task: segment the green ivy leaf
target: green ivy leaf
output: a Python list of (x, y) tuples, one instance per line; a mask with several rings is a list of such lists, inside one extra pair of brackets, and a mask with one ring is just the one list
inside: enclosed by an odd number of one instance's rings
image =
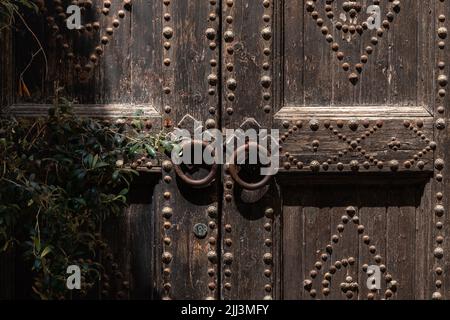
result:
[(146, 144), (144, 145), (146, 150), (149, 157), (154, 158), (155, 158), (156, 154), (156, 150), (151, 146), (148, 144)]

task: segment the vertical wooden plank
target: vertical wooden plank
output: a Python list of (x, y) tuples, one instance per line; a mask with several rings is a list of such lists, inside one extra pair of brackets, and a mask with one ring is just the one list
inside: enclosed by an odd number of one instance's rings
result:
[(154, 239), (155, 235), (154, 230), (155, 225), (152, 201), (153, 186), (147, 184), (138, 187), (142, 188), (139, 197), (134, 199), (127, 211), (130, 223), (130, 249), (131, 254), (130, 265), (131, 286), (130, 295), (130, 299), (150, 299), (154, 298), (154, 291), (155, 287), (154, 283), (155, 279), (154, 275), (155, 271), (154, 264)]
[[(178, 179), (171, 162), (165, 160), (162, 165), (162, 181), (156, 192), (155, 214), (157, 218), (159, 251), (155, 254), (159, 257), (158, 265), (157, 295), (163, 299), (217, 299), (220, 291), (218, 280), (219, 275), (218, 268), (220, 258), (218, 250), (219, 208), (216, 183), (197, 189)], [(162, 91), (162, 103), (164, 112), (163, 125), (169, 129), (175, 126), (193, 131), (193, 119), (207, 123), (208, 127), (216, 127), (218, 123), (219, 78), (218, 73), (220, 69), (218, 37), (219, 18), (217, 14), (220, 2), (202, 1), (160, 1), (162, 5), (160, 30), (162, 52), (161, 67), (163, 71), (160, 87)], [(198, 223), (207, 228), (206, 236), (194, 236), (194, 228)]]
[(305, 47), (304, 42), (304, 31), (305, 19), (308, 20), (312, 18), (305, 11), (303, 1), (293, 0), (285, 0), (283, 4), (284, 18), (283, 25), (281, 26), (284, 37), (283, 44), (281, 48), (284, 59), (283, 68), (283, 75), (284, 91), (283, 89), (284, 104), (305, 105), (304, 96), (304, 74), (305, 70), (304, 59), (305, 55), (304, 51)]
[(450, 76), (448, 62), (450, 58), (448, 36), (450, 13), (450, 8), (449, 1), (436, 1), (436, 7), (435, 30), (434, 37), (436, 54), (435, 55), (437, 68), (434, 75), (435, 79), (435, 103), (436, 107), (435, 118), (435, 140), (437, 147), (434, 154), (435, 158), (435, 169), (432, 190), (434, 202), (432, 210), (433, 212), (433, 239), (432, 266), (433, 275), (432, 279), (433, 291), (431, 298), (436, 299), (444, 299), (449, 298), (450, 279), (448, 270), (450, 242), (449, 237), (449, 230), (448, 226), (450, 219), (449, 215), (450, 201), (448, 192), (450, 184), (450, 179), (448, 165), (450, 157), (448, 145), (450, 141), (449, 128), (449, 114), (448, 110), (450, 102), (448, 91), (448, 77)]
[[(359, 276), (358, 280), (359, 286), (358, 298), (361, 300), (372, 299), (376, 300), (384, 298), (383, 294), (385, 289), (385, 281), (381, 282), (382, 287), (380, 291), (374, 292), (370, 291), (367, 287), (367, 282), (368, 276), (365, 270), (364, 266), (379, 265), (386, 265), (386, 239), (386, 200), (387, 194), (386, 189), (382, 186), (367, 186), (359, 196), (359, 215), (361, 223), (364, 227), (364, 232), (359, 237)], [(382, 260), (377, 262), (374, 258), (376, 256), (370, 252), (371, 245), (378, 249), (376, 255), (380, 255)]]
[[(412, 252), (414, 252), (416, 239), (415, 238), (415, 210), (414, 203), (410, 203), (415, 197), (415, 193), (414, 186), (403, 186), (399, 187), (394, 187), (389, 190), (388, 199), (389, 199), (387, 211), (387, 230), (386, 237), (387, 241), (386, 264), (388, 271), (392, 278), (398, 282), (397, 291), (386, 289), (385, 298), (413, 299), (415, 290), (414, 275), (416, 271), (415, 262)], [(392, 298), (390, 296), (392, 291)]]
[[(334, 185), (329, 193), (334, 200), (335, 204), (330, 210), (331, 216), (331, 228), (332, 240), (337, 236), (338, 242), (333, 241), (333, 251), (331, 257), (331, 261), (337, 269), (334, 275), (333, 274), (330, 288), (331, 290), (330, 299), (357, 299), (357, 291), (351, 290), (351, 285), (358, 281), (358, 236), (357, 225), (359, 220), (354, 222), (352, 219), (359, 216), (357, 201), (358, 190), (356, 187), (339, 185), (339, 186)], [(345, 291), (341, 288), (341, 283), (347, 283), (348, 287)], [(339, 231), (342, 226), (344, 228)]]
[[(436, 234), (436, 237), (432, 241), (438, 243), (442, 241), (442, 248), (444, 252), (444, 256), (440, 258), (439, 266), (443, 271), (442, 275), (435, 281), (434, 285), (442, 294), (442, 299), (450, 299), (450, 295), (449, 291), (450, 285), (450, 272), (448, 268), (450, 264), (450, 259), (449, 255), (450, 249), (450, 233), (449, 229), (450, 223), (450, 216), (449, 212), (450, 204), (450, 197), (449, 193), (450, 187), (450, 175), (448, 162), (450, 158), (450, 151), (448, 147), (450, 144), (450, 133), (449, 128), (443, 133), (444, 137), (442, 137), (441, 154), (446, 164), (444, 171), (437, 170), (436, 175), (442, 174), (442, 182), (436, 190), (435, 196), (437, 201), (435, 203), (433, 212), (435, 216), (439, 215), (442, 208), (438, 205), (444, 205), (445, 216), (435, 221), (434, 228), (442, 226), (442, 230)], [(446, 111), (446, 124), (448, 127), (449, 120), (448, 111)], [(446, 105), (448, 109), (449, 103), (448, 98), (447, 97)], [(434, 248), (435, 257), (439, 252)], [(447, 11), (447, 16), (450, 17), (450, 12)], [(436, 269), (435, 267), (435, 273), (438, 273)], [(440, 180), (439, 175), (437, 180)]]
[(0, 65), (1, 87), (0, 86), (1, 94), (0, 107), (8, 106), (12, 103), (11, 99), (13, 94), (13, 69), (14, 65), (13, 54), (13, 50), (12, 43), (13, 45), (12, 32), (8, 29), (3, 29), (0, 33), (0, 49), (1, 55), (0, 60), (1, 64)]
[(414, 273), (415, 293), (415, 299), (428, 300), (432, 294), (432, 272), (433, 274), (431, 258), (433, 247), (433, 242), (432, 235), (434, 224), (433, 212), (430, 209), (433, 203), (432, 182), (427, 181), (424, 186), (419, 186), (416, 190), (416, 201), (420, 203), (416, 210), (416, 232), (415, 255), (415, 260), (416, 272)]
[(130, 241), (130, 223), (128, 209), (124, 213), (119, 216), (113, 216), (108, 218), (103, 225), (102, 230), (102, 234), (105, 239), (108, 246), (102, 260), (102, 263), (105, 269), (102, 278), (101, 288), (102, 292), (102, 297), (105, 299), (122, 300), (130, 298), (129, 286), (131, 277), (130, 272), (130, 250), (131, 246)]
[[(328, 106), (333, 98), (333, 87), (330, 69), (336, 66), (336, 61), (329, 44), (325, 39), (321, 31), (321, 26), (318, 25), (318, 19), (314, 19), (311, 13), (305, 10), (304, 15), (303, 38), (304, 50), (304, 69), (303, 74), (304, 92), (304, 102), (306, 106), (316, 105), (321, 106)], [(323, 9), (324, 2), (316, 3), (315, 9), (322, 20), (327, 20), (324, 8)], [(306, 1), (301, 1), (301, 5), (305, 6)], [(332, 33), (333, 31), (328, 28), (328, 32)]]
[(317, 276), (318, 272), (314, 267), (318, 250), (325, 245), (325, 242), (318, 242), (317, 239), (320, 235), (320, 228), (318, 222), (316, 225), (316, 220), (320, 218), (318, 214), (319, 210), (316, 206), (314, 194), (314, 190), (302, 188), (301, 203), (301, 213), (303, 221), (302, 238), (302, 243), (301, 247), (303, 252), (302, 257), (303, 255), (302, 267), (304, 284), (308, 281), (311, 283), (310, 288), (305, 288), (304, 285), (300, 288), (301, 292), (301, 296), (305, 299), (317, 298), (317, 296), (321, 294), (320, 277)]
[(272, 299), (280, 294), (273, 289), (277, 289), (276, 277), (279, 273), (280, 257), (278, 242), (274, 237), (279, 234), (280, 223), (279, 219), (281, 207), (276, 201), (279, 197), (276, 188), (273, 184), (264, 196), (258, 202), (248, 203), (242, 200), (243, 189), (236, 185), (225, 191), (222, 215), (222, 238), (222, 298), (227, 300), (232, 299)]
[[(264, 287), (265, 292), (264, 299), (272, 299), (279, 300), (283, 299), (283, 285), (282, 281), (283, 275), (283, 241), (284, 243), (283, 232), (284, 221), (283, 212), (283, 207), (281, 197), (281, 192), (279, 186), (273, 189), (274, 192), (268, 197), (264, 199), (263, 205), (265, 206), (264, 219), (264, 226), (265, 230), (264, 239), (264, 243), (267, 253), (272, 253), (274, 261), (272, 268), (265, 267), (264, 274), (266, 278), (266, 284)], [(272, 275), (268, 276), (268, 270), (272, 270)], [(268, 288), (273, 287), (272, 293)], [(271, 227), (267, 228), (270, 223)]]
[(389, 104), (394, 105), (415, 105), (417, 102), (417, 85), (417, 75), (418, 67), (417, 54), (419, 46), (417, 42), (418, 38), (418, 26), (417, 19), (418, 1), (402, 1), (400, 7), (400, 12), (390, 25), (388, 33), (389, 44), (391, 56), (390, 59), (390, 81)]
[(130, 45), (131, 57), (131, 85), (133, 104), (149, 104), (155, 107), (161, 113), (163, 108), (161, 98), (160, 82), (162, 78), (162, 66), (163, 48), (161, 45), (162, 41), (161, 24), (162, 15), (161, 15), (163, 3), (160, 1), (150, 1), (138, 0), (133, 2)]
[[(235, 1), (222, 1), (222, 13), (223, 17), (222, 28), (222, 129), (237, 129), (247, 118), (253, 118), (264, 128), (270, 128), (272, 122), (275, 80), (273, 73), (274, 28), (273, 23), (275, 15), (274, 11), (275, 1), (264, 1), (239, 0)], [(222, 252), (222, 299), (271, 299), (279, 295), (275, 275), (279, 268), (279, 251), (274, 248), (279, 242), (273, 238), (280, 232), (279, 215), (280, 209), (275, 203), (278, 198), (276, 187), (255, 192), (249, 192), (253, 195), (260, 193), (263, 197), (253, 204), (248, 203), (244, 200), (246, 192), (232, 181), (225, 170), (224, 185), (222, 233), (223, 237)], [(272, 220), (266, 217), (272, 210), (275, 216)]]
[[(303, 247), (304, 239), (304, 220), (303, 209), (301, 204), (284, 204), (282, 213), (283, 219), (283, 230), (282, 234), (283, 240), (283, 263), (282, 268), (283, 290), (283, 294), (282, 298), (286, 300), (298, 300), (304, 298), (303, 281), (305, 278), (304, 260), (305, 260)], [(288, 192), (283, 194), (284, 198), (288, 199), (295, 195), (293, 195)], [(303, 197), (303, 191), (299, 189), (299, 194), (295, 196), (299, 197)]]
[(324, 284), (326, 280), (325, 275), (331, 266), (332, 262), (331, 258), (333, 253), (327, 252), (327, 246), (330, 246), (331, 242), (332, 225), (331, 225), (332, 217), (330, 213), (333, 204), (331, 199), (320, 200), (320, 195), (327, 194), (328, 186), (318, 186), (315, 193), (317, 207), (319, 208), (317, 224), (319, 234), (317, 244), (320, 244), (320, 248), (316, 249), (321, 251), (318, 255), (316, 252), (316, 262), (314, 263), (317, 270), (317, 264), (319, 261), (322, 265), (320, 272), (320, 275), (316, 281), (321, 285), (317, 296), (324, 300), (330, 299), (330, 295), (325, 291), (329, 289), (331, 293), (331, 281), (328, 286)]
[(304, 223), (303, 235), (304, 241), (304, 279), (312, 281), (312, 289), (307, 291), (303, 288), (298, 288), (303, 291), (304, 299), (324, 299), (328, 297), (323, 294), (322, 281), (331, 259), (323, 260), (321, 256), (325, 254), (325, 250), (330, 241), (330, 218), (330, 208), (321, 202), (320, 195), (325, 192), (324, 188), (318, 186), (308, 189), (304, 188), (303, 202), (302, 207), (303, 207)]
[[(73, 62), (75, 65), (72, 75), (69, 79), (72, 81), (72, 98), (83, 104), (103, 103), (102, 99), (103, 78), (104, 72), (102, 69), (105, 64), (105, 59), (109, 60), (113, 64), (109, 68), (114, 71), (114, 56), (107, 52), (113, 49), (114, 43), (111, 37), (106, 35), (106, 28), (111, 26), (107, 24), (111, 19), (100, 12), (103, 7), (103, 2), (99, 0), (94, 0), (90, 9), (87, 8), (83, 9), (83, 16), (82, 23), (86, 24), (89, 22), (97, 21), (100, 25), (99, 31), (91, 31), (85, 30), (82, 32), (66, 32), (65, 40), (69, 45), (73, 46), (73, 52), (75, 56)], [(102, 47), (104, 54), (100, 57), (95, 65), (88, 59), (98, 44)], [(108, 38), (108, 44), (100, 44), (100, 39), (104, 37)], [(119, 62), (118, 68), (119, 74), (122, 61), (118, 60)], [(60, 79), (57, 73), (52, 79)], [(112, 15), (117, 12), (112, 11), (108, 14)], [(117, 74), (110, 77), (117, 79)], [(115, 10), (118, 4), (113, 4)], [(51, 33), (47, 38), (52, 39)], [(62, 25), (63, 31), (66, 28)], [(62, 60), (66, 60), (65, 56)], [(113, 33), (112, 37), (116, 36)], [(120, 89), (116, 88), (117, 92)]]
[[(376, 30), (365, 30), (360, 37), (361, 41), (361, 55), (367, 56), (369, 60), (365, 63), (361, 78), (360, 93), (360, 103), (364, 105), (386, 105), (388, 101), (389, 83), (388, 73), (389, 65), (389, 55), (387, 35), (383, 36), (375, 47), (371, 42), (371, 38), (376, 34)], [(380, 8), (383, 15), (386, 13), (389, 2), (386, 0), (381, 2)], [(363, 5), (364, 11), (368, 6), (372, 5), (372, 1), (365, 0)], [(362, 16), (366, 16), (365, 12), (361, 12)], [(385, 32), (392, 32), (389, 30)]]
[[(161, 180), (155, 187), (153, 194), (153, 199), (154, 199), (152, 208), (154, 213), (153, 217), (154, 219), (154, 226), (153, 224), (154, 235), (152, 238), (154, 246), (153, 256), (154, 260), (152, 265), (154, 269), (154, 279), (152, 283), (153, 288), (152, 299), (156, 300), (160, 300), (164, 297), (170, 296), (164, 291), (163, 284), (170, 274), (164, 274), (164, 271), (171, 271), (170, 264), (172, 262), (163, 262), (165, 252), (170, 252), (170, 245), (164, 244), (164, 240), (167, 240), (164, 233), (163, 224), (164, 219), (161, 214), (161, 206), (160, 201), (156, 200), (164, 196), (164, 193), (169, 191), (164, 191), (164, 184)], [(168, 196), (168, 192), (166, 196)]]
[[(165, 170), (163, 178), (163, 192), (158, 195), (159, 202), (157, 208), (156, 214), (160, 215), (161, 222), (159, 225), (164, 251), (162, 255), (171, 254), (171, 260), (163, 260), (163, 282), (158, 284), (158, 287), (163, 289), (162, 298), (181, 299), (216, 299), (219, 291), (217, 279), (218, 275), (218, 263), (219, 259), (217, 251), (218, 240), (218, 225), (217, 221), (218, 211), (216, 200), (216, 189), (214, 185), (198, 192), (178, 181), (174, 172)], [(197, 237), (194, 233), (194, 227), (197, 223), (207, 227), (207, 233), (205, 237)], [(168, 164), (164, 164), (167, 169)]]
[(434, 82), (433, 80), (435, 64), (434, 57), (434, 52), (435, 46), (433, 41), (434, 39), (435, 11), (434, 12), (435, 1), (431, 0), (426, 0), (422, 1), (417, 1), (418, 27), (418, 36), (417, 45), (418, 55), (417, 59), (418, 63), (417, 68), (417, 87), (418, 105), (422, 105), (432, 114), (434, 110)]
[[(218, 118), (217, 106), (218, 102), (218, 89), (219, 85), (217, 72), (218, 56), (218, 25), (219, 17), (217, 16), (218, 4), (212, 5), (208, 2), (196, 1), (174, 1), (168, 7), (172, 8), (172, 18), (166, 23), (173, 28), (172, 48), (168, 51), (173, 51), (170, 66), (162, 67), (173, 72), (172, 79), (172, 111), (168, 115), (176, 124), (189, 114), (197, 120), (204, 121), (211, 119), (217, 124)], [(208, 40), (207, 29), (213, 28), (214, 38)]]
[[(124, 19), (119, 18), (117, 14), (119, 10), (124, 10), (124, 4), (119, 1), (111, 2), (110, 13), (100, 18), (101, 23), (103, 26), (103, 34), (107, 28), (112, 28), (114, 32), (110, 38), (110, 42), (105, 48), (103, 56), (100, 60), (99, 66), (96, 70), (96, 99), (96, 103), (129, 103), (132, 101), (131, 92), (131, 47), (128, 45), (131, 40), (131, 13), (127, 10)], [(113, 28), (113, 22), (116, 18), (121, 23), (118, 28)], [(137, 6), (134, 10), (140, 10)], [(98, 5), (102, 6), (101, 1)]]
[[(331, 73), (333, 78), (331, 92), (332, 90), (331, 104), (336, 105), (344, 105), (348, 106), (354, 104), (358, 101), (361, 83), (361, 74), (355, 70), (355, 65), (360, 61), (358, 59), (361, 46), (360, 36), (357, 32), (351, 33), (350, 31), (344, 32), (344, 27), (340, 30), (334, 27), (332, 33), (334, 39), (333, 44), (338, 44), (338, 50), (334, 51), (333, 50), (332, 59), (330, 63), (331, 71), (325, 70), (327, 74)], [(348, 22), (349, 14), (342, 10), (342, 2), (335, 2), (331, 5), (336, 16), (333, 18), (340, 22), (343, 26), (347, 25), (349, 29), (351, 24)], [(354, 74), (358, 76), (358, 80), (352, 84), (349, 79), (350, 74)], [(348, 64), (348, 68), (344, 69), (344, 64)], [(341, 19), (341, 15), (346, 19), (345, 21)], [(328, 47), (327, 51), (331, 51)]]
[[(223, 40), (222, 44), (223, 78), (223, 127), (237, 129), (247, 117), (255, 118), (263, 127), (270, 126), (272, 113), (274, 77), (272, 72), (273, 40), (273, 9), (274, 1), (268, 1), (268, 6), (264, 7), (262, 0), (235, 0), (234, 2), (224, 1), (223, 6), (223, 12), (224, 20), (222, 26)], [(267, 19), (263, 21), (263, 15), (267, 15)], [(266, 68), (262, 67), (266, 62)]]
[(155, 278), (154, 252), (155, 222), (153, 207), (153, 201), (154, 187), (158, 180), (155, 176), (141, 176), (135, 181), (130, 190), (128, 205), (120, 216), (111, 217), (104, 223), (102, 232), (106, 239), (108, 247), (102, 258), (105, 270), (101, 284), (102, 298), (107, 299), (157, 299), (154, 282)]

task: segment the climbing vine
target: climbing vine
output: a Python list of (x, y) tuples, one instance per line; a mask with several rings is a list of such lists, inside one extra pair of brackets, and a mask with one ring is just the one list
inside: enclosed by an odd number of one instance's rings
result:
[[(23, 261), (33, 273), (33, 292), (42, 299), (59, 299), (72, 297), (66, 288), (66, 269), (71, 264), (80, 265), (83, 278), (83, 287), (79, 294), (88, 294), (97, 282), (103, 268), (99, 259), (99, 252), (107, 245), (101, 235), (101, 223), (111, 216), (120, 215), (126, 205), (131, 182), (139, 173), (136, 169), (143, 159), (157, 158), (159, 153), (169, 152), (176, 144), (166, 139), (164, 133), (150, 134), (141, 120), (135, 120), (129, 125), (120, 120), (113, 124), (74, 115), (68, 101), (59, 101), (57, 105), (50, 109), (47, 117), (33, 120), (21, 120), (8, 116), (0, 117), (0, 251), (6, 251), (14, 248), (23, 253)], [(144, 164), (149, 167), (149, 159)]]

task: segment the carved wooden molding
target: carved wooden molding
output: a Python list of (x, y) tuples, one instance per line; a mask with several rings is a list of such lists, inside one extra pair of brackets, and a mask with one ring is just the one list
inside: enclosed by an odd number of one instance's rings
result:
[[(79, 105), (74, 105), (73, 108), (75, 114), (85, 117), (102, 118), (161, 118), (160, 114), (152, 105), (144, 104), (94, 104), (90, 105), (86, 104), (81, 104)], [(46, 116), (52, 105), (48, 104), (18, 104), (3, 108), (1, 113), (10, 113), (18, 117), (37, 117)]]
[(288, 105), (282, 108), (279, 112), (275, 114), (274, 118), (278, 120), (286, 120), (307, 118), (334, 119), (371, 119), (369, 120), (382, 118), (397, 119), (430, 118), (434, 116), (423, 106), (325, 106), (309, 107)]

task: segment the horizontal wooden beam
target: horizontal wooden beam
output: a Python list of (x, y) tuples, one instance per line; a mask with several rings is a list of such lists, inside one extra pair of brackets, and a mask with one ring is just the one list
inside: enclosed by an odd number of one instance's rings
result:
[[(91, 105), (83, 104), (72, 106), (74, 113), (82, 117), (103, 118), (161, 118), (160, 114), (152, 105), (144, 104), (93, 104)], [(52, 105), (48, 104), (16, 104), (8, 107), (4, 107), (1, 111), (3, 114), (8, 113), (18, 117), (39, 117), (46, 116)]]
[(427, 109), (423, 106), (384, 106), (386, 105), (370, 106), (359, 105), (353, 106), (315, 106), (297, 106), (289, 105), (284, 107), (275, 115), (275, 119), (283, 120), (304, 119), (316, 118), (321, 119), (383, 119), (387, 118), (392, 119), (408, 119), (433, 117)]

